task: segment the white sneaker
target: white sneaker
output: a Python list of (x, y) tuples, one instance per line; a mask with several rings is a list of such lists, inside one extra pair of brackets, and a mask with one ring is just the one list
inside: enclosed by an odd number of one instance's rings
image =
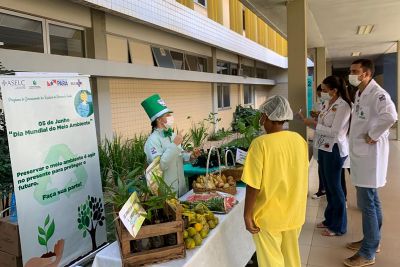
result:
[(318, 192), (312, 195), (312, 199), (319, 199), (327, 195), (326, 194), (325, 192)]

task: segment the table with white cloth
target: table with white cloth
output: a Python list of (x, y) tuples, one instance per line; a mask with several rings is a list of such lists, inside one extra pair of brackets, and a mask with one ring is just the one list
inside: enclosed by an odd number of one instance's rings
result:
[[(238, 187), (236, 196), (238, 203), (228, 214), (220, 215), (216, 215), (219, 219), (219, 223), (217, 227), (211, 231), (206, 239), (204, 239), (202, 245), (191, 250), (187, 250), (185, 258), (170, 261), (151, 265), (148, 266), (179, 267), (183, 266), (188, 267), (229, 267), (242, 267), (246, 265), (251, 258), (255, 251), (255, 248), (251, 234), (245, 228), (243, 217), (244, 210), (245, 188)], [(98, 253), (95, 258), (92, 267), (122, 267), (118, 242), (115, 242), (110, 245)], [(181, 201), (194, 192), (190, 191), (185, 195), (181, 197)]]

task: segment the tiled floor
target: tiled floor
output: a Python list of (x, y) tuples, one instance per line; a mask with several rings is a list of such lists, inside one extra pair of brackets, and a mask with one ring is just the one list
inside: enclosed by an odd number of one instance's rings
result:
[[(339, 237), (325, 237), (321, 236), (321, 230), (315, 228), (315, 224), (323, 220), (323, 214), (326, 204), (326, 199), (316, 200), (309, 199), (307, 209), (307, 218), (299, 240), (302, 260), (302, 266), (313, 267), (333, 267), (344, 266), (342, 263), (345, 258), (352, 256), (355, 253), (345, 248), (347, 242), (360, 240), (362, 237), (361, 214), (357, 207), (356, 202), (355, 189), (351, 182), (351, 177), (346, 176), (348, 195), (348, 231), (346, 235)], [(388, 174), (388, 182), (386, 186), (380, 190), (380, 197), (383, 207), (384, 219), (382, 231), (382, 252), (376, 255), (376, 267), (400, 267), (400, 160), (400, 142), (394, 141), (390, 141), (390, 154)], [(314, 159), (311, 163), (310, 176), (310, 194), (315, 193), (318, 184), (317, 165)]]

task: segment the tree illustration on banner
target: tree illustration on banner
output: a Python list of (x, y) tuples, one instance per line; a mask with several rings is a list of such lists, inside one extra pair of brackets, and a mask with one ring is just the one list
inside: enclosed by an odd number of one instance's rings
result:
[(92, 250), (97, 250), (96, 237), (96, 230), (98, 226), (103, 226), (104, 224), (105, 217), (103, 214), (104, 210), (103, 205), (101, 198), (99, 198), (88, 196), (88, 199), (82, 204), (78, 208), (78, 217), (77, 221), (79, 230), (83, 231), (83, 238), (86, 238), (88, 232), (90, 236), (92, 243)]

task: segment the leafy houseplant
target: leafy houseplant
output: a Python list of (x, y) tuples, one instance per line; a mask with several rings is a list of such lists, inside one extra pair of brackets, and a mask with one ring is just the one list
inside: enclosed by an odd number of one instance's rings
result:
[(144, 150), (144, 145), (148, 136), (139, 135), (129, 140), (123, 140), (121, 136), (114, 136), (113, 140), (105, 139), (99, 147), (99, 155), (101, 174), (103, 186), (106, 187), (110, 181), (113, 185), (117, 184), (118, 177), (126, 177), (131, 172), (134, 167), (140, 169), (136, 172), (143, 175), (147, 162), (146, 161), (146, 156)]
[(237, 105), (234, 115), (234, 119), (232, 123), (232, 129), (237, 132), (239, 132), (243, 137), (233, 142), (231, 145), (238, 146), (245, 150), (249, 148), (251, 141), (258, 136), (259, 136), (261, 128), (259, 124), (259, 120), (261, 115), (259, 111), (251, 107), (247, 108)]
[(255, 115), (250, 118), (250, 123), (247, 127), (246, 125), (246, 121), (243, 120), (243, 119), (239, 121), (237, 125), (238, 125), (239, 132), (243, 135), (243, 138), (241, 144), (244, 148), (248, 149), (253, 139), (260, 135), (260, 130), (260, 124), (259, 126), (260, 113), (256, 113)]
[(222, 140), (227, 137), (233, 134), (232, 133), (232, 132), (223, 128), (216, 132), (209, 135), (208, 140), (211, 141), (218, 141)]
[(253, 119), (259, 112), (259, 111), (251, 107), (244, 107), (240, 105), (237, 105), (235, 111), (233, 115), (233, 120), (231, 124), (232, 130), (237, 133), (240, 129), (239, 128), (239, 122), (240, 122), (244, 123), (246, 127), (249, 126), (253, 125)]
[(201, 147), (208, 135), (208, 128), (205, 123), (206, 122), (202, 121), (197, 123), (192, 123), (192, 127), (190, 129), (191, 138), (194, 147)]
[(137, 167), (131, 171), (125, 176), (116, 176), (116, 184), (109, 183), (109, 186), (105, 187), (105, 191), (106, 203), (111, 204), (117, 212), (118, 212), (129, 198), (133, 191), (139, 192), (139, 198), (145, 197), (143, 195), (148, 193), (147, 185), (145, 180), (138, 177), (141, 173), (141, 168)]

